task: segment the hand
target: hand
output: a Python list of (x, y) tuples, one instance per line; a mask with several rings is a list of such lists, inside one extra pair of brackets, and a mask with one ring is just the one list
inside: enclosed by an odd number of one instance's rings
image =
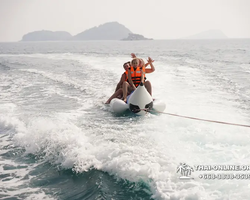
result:
[(133, 53), (131, 53), (131, 57), (134, 58), (136, 58), (136, 55)]
[(153, 63), (155, 61), (150, 57), (148, 57), (148, 61), (147, 59), (148, 63)]

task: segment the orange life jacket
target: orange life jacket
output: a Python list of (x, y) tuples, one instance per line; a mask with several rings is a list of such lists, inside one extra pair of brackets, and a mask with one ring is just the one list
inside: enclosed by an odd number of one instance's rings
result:
[[(141, 68), (144, 73), (144, 80), (146, 80), (145, 73), (145, 67), (137, 67), (134, 71), (134, 68), (132, 67), (130, 67), (131, 74), (131, 78), (136, 88), (137, 87), (138, 87), (141, 81), (141, 74), (142, 76), (141, 72)], [(128, 78), (128, 71), (125, 72), (127, 76)]]

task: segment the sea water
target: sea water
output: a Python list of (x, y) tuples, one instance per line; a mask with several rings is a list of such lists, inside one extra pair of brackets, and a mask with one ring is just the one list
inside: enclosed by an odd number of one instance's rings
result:
[[(203, 200), (226, 199), (234, 200), (249, 199), (250, 193), (250, 155), (250, 128), (246, 127), (214, 123), (173, 116), (171, 114), (246, 125), (250, 125), (250, 39), (229, 39), (227, 40), (184, 40), (142, 41), (94, 41), (72, 42), (34, 42), (0, 43), (0, 195), (0, 199), (168, 199)], [(134, 53), (146, 61), (149, 55), (154, 60), (155, 72), (147, 75), (147, 79), (151, 81), (154, 97), (167, 103), (165, 113), (140, 117), (129, 115), (116, 116), (112, 113), (109, 106), (104, 104), (114, 91), (123, 71), (123, 63), (131, 60), (130, 53)], [(220, 166), (239, 166), (239, 171), (212, 170)], [(189, 174), (183, 174), (177, 169), (184, 164), (192, 168)], [(234, 175), (241, 174), (241, 178)]]

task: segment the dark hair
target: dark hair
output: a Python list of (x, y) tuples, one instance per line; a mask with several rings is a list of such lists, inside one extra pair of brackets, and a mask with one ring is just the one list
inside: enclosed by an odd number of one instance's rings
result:
[(129, 61), (125, 63), (124, 62), (123, 67), (127, 64), (131, 65), (130, 64), (130, 61)]

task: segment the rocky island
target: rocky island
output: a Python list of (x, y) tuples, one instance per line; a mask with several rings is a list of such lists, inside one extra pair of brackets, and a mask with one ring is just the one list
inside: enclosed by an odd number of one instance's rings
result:
[(128, 34), (132, 33), (130, 30), (123, 25), (118, 23), (119, 22), (109, 22), (102, 25), (97, 26), (99, 27), (94, 27), (90, 29), (84, 31), (80, 33), (73, 37), (73, 40), (120, 40), (128, 36)]
[(123, 25), (118, 23), (119, 22), (108, 22), (97, 27), (93, 27), (73, 36), (69, 33), (64, 31), (54, 31), (56, 32), (45, 30), (32, 32), (27, 34), (23, 36), (22, 41), (69, 41), (75, 40), (73, 41), (92, 40), (148, 40), (148, 39), (141, 35), (132, 33), (130, 30)]
[(151, 38), (146, 38), (142, 35), (138, 34), (129, 33), (128, 37), (121, 40), (127, 41), (142, 40), (154, 40)]
[(54, 31), (40, 30), (42, 31), (37, 31), (31, 32), (27, 34), (22, 37), (22, 41), (60, 41), (69, 40), (73, 37), (72, 36), (70, 33), (63, 31), (58, 31), (52, 32)]

